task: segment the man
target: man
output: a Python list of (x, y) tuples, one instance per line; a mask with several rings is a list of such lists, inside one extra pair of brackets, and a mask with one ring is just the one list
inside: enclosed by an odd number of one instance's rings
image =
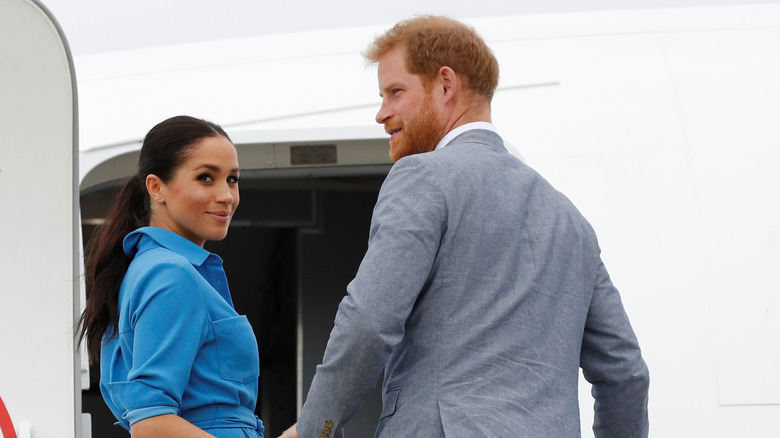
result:
[(365, 56), (378, 65), (379, 88), (383, 101), (376, 118), (390, 135), (390, 155), (396, 162), (381, 189), (372, 220), (368, 250), (340, 305), (322, 363), (318, 367), (298, 422), (282, 436), (338, 437), (384, 370), (383, 407), (376, 437), (579, 437), (578, 373), (581, 366), (595, 398), (594, 430), (597, 437), (647, 437), (648, 372), (619, 296), (601, 262), (595, 233), (573, 205), (534, 171), (508, 153), (490, 121), (490, 103), (498, 81), (498, 64), (488, 46), (470, 27), (444, 17), (419, 17), (398, 24), (375, 41)]

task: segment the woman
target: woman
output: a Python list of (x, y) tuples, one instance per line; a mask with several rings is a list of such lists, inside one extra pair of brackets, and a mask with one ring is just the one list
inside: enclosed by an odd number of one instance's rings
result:
[(167, 119), (152, 128), (144, 139), (137, 173), (125, 183), (105, 223), (96, 231), (85, 254), (86, 277), (89, 288), (86, 309), (80, 320), (79, 339), (86, 338), (91, 362), (100, 359), (102, 395), (108, 406), (133, 438), (202, 437), (235, 438), (263, 437), (263, 424), (253, 413), (256, 404), (259, 357), (255, 336), (245, 316), (239, 316), (233, 307), (221, 259), (202, 248), (207, 240), (223, 240), (239, 199), (239, 170), (236, 149), (221, 126), (185, 115)]

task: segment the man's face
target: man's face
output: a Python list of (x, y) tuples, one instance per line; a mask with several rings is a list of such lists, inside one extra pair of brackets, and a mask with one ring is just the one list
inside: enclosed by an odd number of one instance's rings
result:
[(445, 134), (443, 122), (436, 108), (433, 95), (425, 86), (419, 76), (408, 72), (405, 64), (403, 49), (397, 46), (379, 59), (378, 76), (380, 95), (383, 99), (382, 105), (376, 117), (377, 122), (384, 125), (387, 133), (391, 135), (390, 142), (390, 157), (395, 162), (404, 156), (431, 151)]

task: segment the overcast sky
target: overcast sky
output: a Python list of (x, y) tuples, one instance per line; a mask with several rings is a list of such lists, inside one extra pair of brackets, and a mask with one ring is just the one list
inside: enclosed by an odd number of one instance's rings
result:
[(94, 0), (40, 0), (53, 14), (63, 29), (74, 56), (182, 43), (332, 28), (392, 24), (401, 19), (422, 13), (445, 14), (459, 19), (503, 15), (617, 9), (625, 9), (756, 3), (778, 3), (780, 0), (481, 0), (393, 0), (384, 2), (365, 0), (333, 0), (328, 2), (316, 0), (140, 0), (127, 1)]

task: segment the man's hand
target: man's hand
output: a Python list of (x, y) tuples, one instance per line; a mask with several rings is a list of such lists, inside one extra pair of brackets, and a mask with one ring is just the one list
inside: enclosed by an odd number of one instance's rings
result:
[(289, 428), (285, 431), (283, 433), (279, 438), (299, 438), (299, 436), (297, 432), (296, 424), (294, 424)]

